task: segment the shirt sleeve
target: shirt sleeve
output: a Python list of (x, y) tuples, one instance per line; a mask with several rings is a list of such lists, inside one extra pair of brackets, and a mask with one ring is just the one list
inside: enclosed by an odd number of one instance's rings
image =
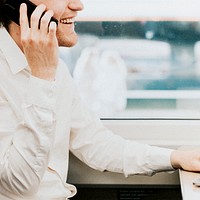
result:
[[(0, 127), (0, 188), (1, 192), (14, 194), (17, 195), (31, 195), (37, 191), (40, 181), (47, 167), (50, 149), (53, 141), (55, 129), (55, 114), (56, 92), (56, 86), (55, 82), (50, 82), (31, 76), (27, 87), (27, 91), (23, 98), (23, 102), (20, 109), (22, 112), (22, 120), (14, 130), (10, 130), (8, 125), (3, 124), (4, 120), (2, 120)], [(11, 121), (15, 119), (12, 108), (5, 97), (3, 104), (0, 103), (0, 107), (3, 112), (0, 113), (7, 117), (4, 121)]]
[(95, 117), (92, 113), (90, 113), (84, 104), (77, 95), (75, 98), (73, 106), (73, 116), (71, 138), (70, 144), (70, 148), (73, 154), (88, 165), (93, 168), (102, 171), (108, 170), (114, 172), (123, 173), (126, 177), (130, 175), (139, 174), (152, 175), (158, 172), (163, 171), (173, 170), (170, 160), (170, 155), (173, 150), (164, 148), (156, 147), (145, 144), (139, 143), (131, 140), (127, 140), (122, 137), (118, 135), (113, 133), (102, 125), (101, 121)]

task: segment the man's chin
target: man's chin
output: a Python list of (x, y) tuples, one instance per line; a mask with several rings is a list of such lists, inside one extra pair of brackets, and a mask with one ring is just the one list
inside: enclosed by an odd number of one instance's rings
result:
[(59, 46), (66, 47), (73, 47), (75, 44), (76, 46), (76, 44), (78, 41), (78, 36), (75, 34), (73, 37), (65, 38), (59, 40), (58, 43), (59, 41)]

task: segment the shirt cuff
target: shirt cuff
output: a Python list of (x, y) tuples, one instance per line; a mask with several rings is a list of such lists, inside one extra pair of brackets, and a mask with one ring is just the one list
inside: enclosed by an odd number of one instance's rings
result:
[(166, 148), (156, 147), (151, 147), (151, 150), (150, 148), (148, 158), (149, 166), (155, 173), (165, 171), (169, 171), (174, 170), (174, 169), (171, 164), (171, 154), (174, 150)]
[(55, 109), (56, 101), (56, 82), (52, 82), (37, 78), (38, 77), (30, 76), (27, 91), (26, 101), (28, 105), (36, 105), (36, 106), (48, 109), (53, 110)]
[(158, 172), (165, 171), (170, 171), (174, 170), (171, 164), (170, 158), (173, 150), (171, 149), (164, 148), (151, 146), (146, 144), (142, 144), (137, 142), (131, 141), (126, 141), (126, 143), (124, 151), (124, 173), (126, 177), (130, 175), (139, 174), (143, 174), (151, 176), (152, 175)]

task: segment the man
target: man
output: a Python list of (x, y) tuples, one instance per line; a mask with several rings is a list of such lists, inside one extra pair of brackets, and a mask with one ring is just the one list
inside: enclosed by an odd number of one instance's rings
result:
[[(20, 8), (20, 26), (9, 20), (8, 15), (3, 15), (3, 0), (0, 0), (0, 17), (2, 26), (0, 30), (0, 141), (0, 200), (63, 200), (75, 196), (76, 188), (66, 182), (68, 166), (68, 158), (69, 150), (84, 162), (90, 166), (101, 171), (107, 170), (115, 172), (123, 173), (127, 176), (134, 174), (144, 174), (151, 175), (158, 172), (172, 170), (179, 168), (192, 171), (200, 171), (200, 151), (180, 151), (154, 147), (126, 140), (112, 133), (100, 124), (102, 123), (90, 114), (81, 101), (66, 66), (58, 58), (58, 46), (64, 46), (69, 47), (75, 45), (77, 41), (77, 36), (74, 30), (74, 18), (83, 8), (82, 3), (78, 0), (32, 0), (37, 6), (31, 17), (30, 28), (26, 13), (27, 9), (26, 4), (22, 4)], [(48, 23), (53, 15), (58, 21), (58, 27), (55, 22)]]

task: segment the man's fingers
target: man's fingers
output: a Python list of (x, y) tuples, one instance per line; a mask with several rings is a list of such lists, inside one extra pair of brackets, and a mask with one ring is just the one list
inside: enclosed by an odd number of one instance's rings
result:
[[(49, 11), (46, 11), (44, 15), (42, 17), (40, 21), (40, 27), (41, 31), (44, 35), (48, 34), (46, 33), (50, 31), (49, 30), (50, 21), (53, 15), (54, 14), (52, 10), (47, 10)], [(52, 29), (55, 29), (55, 27), (52, 27)]]
[(32, 30), (36, 31), (38, 30), (41, 17), (44, 12), (46, 8), (47, 7), (43, 4), (39, 4), (41, 5), (37, 6), (33, 13), (32, 13), (30, 21), (30, 25)]
[(52, 21), (51, 21), (49, 25), (49, 34), (48, 32), (50, 39), (54, 39), (56, 36), (57, 25), (56, 22)]
[(24, 3), (22, 3), (20, 7), (20, 20), (19, 18), (21, 31), (22, 34), (26, 32), (29, 28), (29, 24), (27, 14), (27, 5)]

